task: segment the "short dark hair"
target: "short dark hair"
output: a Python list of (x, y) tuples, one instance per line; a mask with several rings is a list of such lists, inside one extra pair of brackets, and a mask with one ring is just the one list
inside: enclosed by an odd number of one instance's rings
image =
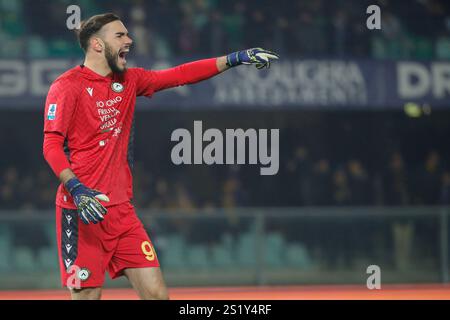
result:
[(104, 13), (106, 14), (95, 15), (86, 20), (82, 22), (79, 29), (77, 33), (79, 43), (84, 52), (86, 52), (88, 48), (90, 38), (95, 34), (105, 25), (109, 23), (114, 21), (121, 20), (118, 16), (112, 13)]

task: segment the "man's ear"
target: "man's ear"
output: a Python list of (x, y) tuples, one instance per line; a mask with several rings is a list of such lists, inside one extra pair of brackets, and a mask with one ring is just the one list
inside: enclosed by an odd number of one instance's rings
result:
[(104, 42), (98, 37), (92, 37), (90, 41), (91, 48), (96, 52), (102, 52), (104, 47)]

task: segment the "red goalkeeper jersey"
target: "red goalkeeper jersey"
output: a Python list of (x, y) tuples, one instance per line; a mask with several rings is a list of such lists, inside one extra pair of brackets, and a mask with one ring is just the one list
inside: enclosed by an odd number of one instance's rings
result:
[[(136, 96), (150, 96), (154, 93), (163, 89), (197, 82), (211, 77), (219, 73), (216, 64), (216, 59), (212, 58), (184, 64), (167, 70), (156, 71), (139, 68), (130, 68), (121, 75), (101, 76), (84, 66), (78, 66), (66, 72), (53, 82), (49, 90), (45, 107), (44, 132), (61, 134), (65, 139), (64, 148), (72, 170), (82, 183), (88, 187), (99, 190), (110, 198), (110, 202), (105, 205), (113, 206), (133, 199), (131, 164), (131, 140)], [(61, 184), (58, 189), (56, 200), (56, 205), (67, 208), (76, 208), (69, 194)], [(59, 171), (54, 173), (59, 176)]]

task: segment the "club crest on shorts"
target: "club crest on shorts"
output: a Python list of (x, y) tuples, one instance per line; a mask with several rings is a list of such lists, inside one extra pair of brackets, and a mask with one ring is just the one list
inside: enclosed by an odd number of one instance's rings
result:
[(111, 84), (111, 88), (114, 92), (119, 93), (120, 93), (124, 90), (124, 86), (121, 83), (115, 82)]
[(90, 276), (90, 271), (86, 268), (81, 268), (78, 272), (77, 274), (78, 278), (82, 281), (86, 281)]

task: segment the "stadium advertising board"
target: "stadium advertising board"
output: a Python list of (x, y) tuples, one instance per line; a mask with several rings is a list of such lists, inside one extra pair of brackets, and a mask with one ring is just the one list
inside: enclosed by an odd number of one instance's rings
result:
[[(270, 72), (239, 68), (233, 69), (207, 82), (168, 90), (155, 94), (152, 100), (138, 99), (138, 105), (142, 111), (146, 105), (185, 109), (208, 108), (229, 108), (282, 109), (286, 108), (305, 109), (322, 109), (326, 108), (341, 109), (403, 108), (405, 104), (411, 102), (438, 108), (450, 108), (450, 62), (438, 61), (430, 62), (408, 61), (338, 60), (281, 60)], [(0, 108), (17, 109), (37, 109), (42, 108), (49, 85), (59, 74), (80, 63), (80, 61), (65, 59), (37, 59), (35, 60), (0, 60)], [(131, 61), (130, 66), (137, 66), (155, 69), (164, 69), (185, 61), (162, 61), (151, 64), (142, 59)]]

